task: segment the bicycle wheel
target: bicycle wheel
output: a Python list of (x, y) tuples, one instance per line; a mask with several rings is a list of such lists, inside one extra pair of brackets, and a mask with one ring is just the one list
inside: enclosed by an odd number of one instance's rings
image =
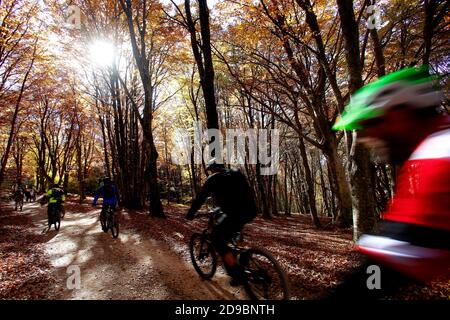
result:
[(60, 229), (60, 225), (61, 219), (58, 211), (56, 209), (53, 211), (54, 217), (54, 226), (55, 230), (59, 231), (58, 230)]
[(100, 214), (100, 221), (101, 227), (103, 232), (108, 232), (108, 225), (107, 220), (106, 213), (102, 210)]
[(115, 238), (117, 238), (119, 234), (119, 224), (117, 215), (113, 212), (115, 211), (111, 211), (109, 214), (111, 218), (111, 222), (110, 227), (112, 235)]
[(239, 261), (243, 267), (246, 281), (244, 283), (244, 287), (249, 297), (253, 300), (289, 300), (290, 298), (289, 286), (286, 274), (280, 265), (272, 255), (271, 253), (264, 249), (260, 248), (253, 248), (243, 252), (239, 260)]
[(60, 212), (61, 219), (64, 218), (65, 214), (65, 211), (63, 207), (61, 207)]
[(51, 214), (51, 212), (48, 216), (48, 229), (50, 229), (53, 223), (53, 218)]
[(216, 271), (217, 265), (217, 255), (212, 245), (206, 240), (204, 234), (194, 233), (191, 237), (189, 245), (190, 254), (193, 265), (196, 271), (202, 279), (209, 279), (213, 277)]

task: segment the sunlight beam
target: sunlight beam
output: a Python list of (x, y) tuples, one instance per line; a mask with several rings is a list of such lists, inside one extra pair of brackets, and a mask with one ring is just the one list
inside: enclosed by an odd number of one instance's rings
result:
[(115, 59), (116, 55), (115, 49), (113, 44), (107, 40), (96, 40), (89, 45), (89, 56), (91, 61), (95, 66), (104, 67), (111, 67)]

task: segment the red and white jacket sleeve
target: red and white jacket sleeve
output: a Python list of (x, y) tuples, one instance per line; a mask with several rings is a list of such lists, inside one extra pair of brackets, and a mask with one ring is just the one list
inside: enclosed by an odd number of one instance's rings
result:
[(426, 138), (415, 150), (408, 161), (402, 167), (398, 181), (396, 193), (387, 211), (383, 216), (384, 220), (414, 224), (422, 226), (450, 231), (450, 129), (446, 129), (435, 133)]

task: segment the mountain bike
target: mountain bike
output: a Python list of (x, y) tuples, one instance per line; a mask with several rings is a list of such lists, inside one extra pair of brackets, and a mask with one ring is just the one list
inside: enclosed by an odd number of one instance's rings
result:
[(19, 208), (21, 212), (22, 210), (23, 212), (24, 198), (24, 193), (22, 192), (18, 192), (20, 193), (15, 194), (14, 198), (15, 204), (15, 211), (18, 211)]
[(106, 234), (109, 230), (111, 230), (112, 236), (115, 238), (117, 238), (119, 234), (119, 223), (117, 215), (113, 206), (109, 205), (108, 205), (105, 211), (102, 207), (102, 211), (100, 215), (100, 221), (102, 229)]
[(61, 218), (61, 207), (57, 205), (51, 205), (49, 209), (49, 215), (48, 228), (49, 230), (54, 223), (54, 227), (57, 232), (60, 228)]
[(30, 200), (30, 201), (35, 202), (36, 202), (37, 196), (35, 191), (32, 191), (30, 197), (31, 195)]
[[(244, 248), (239, 245), (243, 242), (243, 234), (238, 232), (228, 245), (237, 259), (243, 271), (243, 285), (246, 292), (251, 300), (289, 300), (290, 296), (288, 280), (284, 270), (268, 250), (261, 248)], [(192, 262), (195, 269), (202, 279), (211, 279), (215, 274), (218, 262), (218, 254), (211, 240), (211, 233), (217, 218), (217, 211), (212, 211), (206, 214), (197, 214), (197, 216), (208, 215), (208, 227), (201, 233), (194, 233), (191, 237), (189, 245), (189, 249)]]

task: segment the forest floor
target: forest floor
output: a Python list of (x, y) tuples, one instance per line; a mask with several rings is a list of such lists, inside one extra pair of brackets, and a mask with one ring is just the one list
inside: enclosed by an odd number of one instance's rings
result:
[[(229, 286), (229, 279), (220, 267), (212, 280), (202, 281), (193, 269), (188, 252), (188, 242), (192, 232), (202, 230), (206, 223), (206, 218), (185, 221), (186, 206), (171, 204), (165, 206), (167, 219), (149, 217), (147, 213), (142, 211), (120, 210), (120, 234), (118, 240), (101, 230), (98, 219), (100, 208), (91, 208), (90, 203), (78, 204), (73, 197), (65, 206), (66, 212), (59, 231), (46, 229), (46, 207), (41, 207), (37, 202), (25, 204), (23, 212), (12, 211), (12, 202), (0, 202), (0, 299), (222, 299), (247, 299), (243, 288)], [(287, 272), (291, 286), (291, 292), (294, 299), (319, 299), (331, 288), (335, 286), (358, 264), (359, 256), (354, 250), (350, 230), (335, 230), (325, 218), (322, 222), (326, 227), (321, 230), (315, 229), (307, 216), (275, 217), (270, 220), (258, 218), (244, 229), (245, 245), (263, 247), (271, 251)], [(438, 282), (426, 287), (412, 286), (404, 289), (393, 299), (450, 299), (450, 282)], [(79, 289), (67, 289), (73, 272), (70, 266), (77, 266), (80, 271), (81, 285)]]

